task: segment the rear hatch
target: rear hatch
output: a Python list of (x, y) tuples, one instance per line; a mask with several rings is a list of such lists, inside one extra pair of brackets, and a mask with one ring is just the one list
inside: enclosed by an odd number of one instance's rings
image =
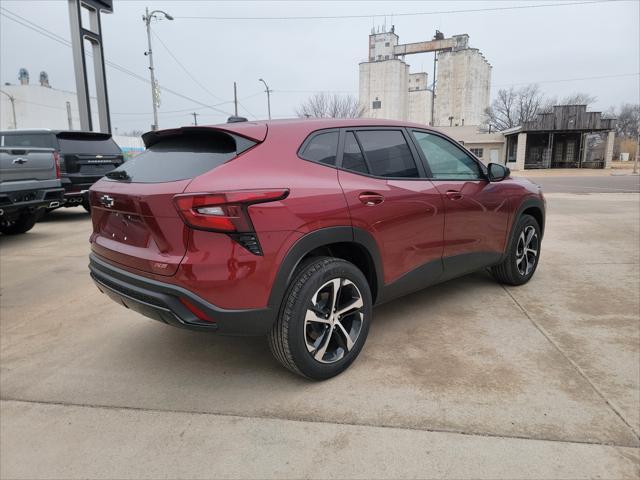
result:
[(7, 148), (0, 148), (0, 182), (33, 181), (40, 181), (57, 179), (56, 164), (54, 156), (54, 150), (50, 148), (33, 148), (9, 147)]
[(109, 134), (93, 132), (61, 132), (57, 134), (63, 170), (70, 174), (85, 177), (101, 177), (121, 165), (124, 160), (123, 153)]
[(205, 127), (188, 127), (179, 129), (147, 133), (143, 138), (147, 147), (145, 151), (119, 167), (90, 188), (93, 227), (92, 248), (99, 255), (114, 262), (147, 272), (163, 275), (174, 275), (188, 248), (188, 229), (174, 205), (174, 196), (184, 192), (192, 179), (232, 159), (257, 143), (256, 139), (249, 139), (232, 133)]

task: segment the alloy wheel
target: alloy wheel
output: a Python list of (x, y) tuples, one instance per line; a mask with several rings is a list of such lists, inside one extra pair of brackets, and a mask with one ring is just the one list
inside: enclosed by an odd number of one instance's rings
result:
[(316, 361), (323, 363), (334, 363), (342, 359), (347, 353), (353, 349), (361, 332), (364, 320), (364, 315), (362, 311), (364, 305), (361, 293), (353, 282), (345, 278), (335, 278), (322, 285), (312, 297), (305, 315), (304, 333), (307, 350)]
[(536, 263), (539, 247), (538, 235), (535, 229), (532, 225), (528, 225), (523, 230), (519, 236), (516, 251), (516, 258), (515, 260), (518, 271), (523, 276), (529, 275), (533, 269)]

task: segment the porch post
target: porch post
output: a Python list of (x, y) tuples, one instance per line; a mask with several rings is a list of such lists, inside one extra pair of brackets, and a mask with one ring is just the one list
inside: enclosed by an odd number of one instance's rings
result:
[(615, 136), (614, 131), (608, 131), (605, 149), (604, 168), (611, 168), (612, 164), (613, 151), (614, 147)]
[(526, 152), (527, 134), (525, 133), (519, 133), (517, 138), (517, 142), (516, 161), (513, 167), (509, 167), (514, 171), (523, 170), (525, 169), (525, 160)]

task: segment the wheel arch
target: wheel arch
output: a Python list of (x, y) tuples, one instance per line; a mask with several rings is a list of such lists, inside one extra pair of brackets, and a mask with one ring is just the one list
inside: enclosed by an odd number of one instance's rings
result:
[(337, 226), (324, 228), (307, 234), (301, 238), (290, 248), (280, 265), (274, 281), (268, 303), (269, 307), (277, 309), (279, 308), (287, 288), (301, 262), (310, 257), (327, 255), (346, 260), (354, 264), (362, 271), (370, 285), (372, 296), (374, 304), (383, 284), (383, 273), (381, 259), (377, 245), (373, 237), (366, 231), (348, 226)]
[(503, 253), (503, 258), (506, 256), (510, 245), (515, 234), (515, 228), (520, 218), (524, 215), (530, 215), (535, 218), (539, 225), (540, 228), (541, 240), (543, 236), (545, 225), (545, 206), (543, 200), (540, 198), (536, 197), (534, 198), (527, 198), (521, 203), (513, 217), (507, 242), (505, 245), (505, 250)]

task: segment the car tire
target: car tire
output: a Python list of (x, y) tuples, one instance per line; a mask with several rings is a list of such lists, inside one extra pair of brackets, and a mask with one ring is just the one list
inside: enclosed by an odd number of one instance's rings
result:
[(295, 373), (314, 380), (324, 380), (340, 374), (356, 359), (366, 340), (372, 315), (372, 299), (369, 284), (361, 271), (353, 264), (344, 260), (330, 257), (314, 257), (301, 265), (296, 271), (286, 293), (277, 319), (268, 337), (271, 350), (276, 359), (286, 368)]
[(26, 214), (21, 215), (17, 220), (5, 223), (0, 224), (0, 232), (6, 235), (11, 235), (22, 234), (27, 232), (33, 228), (33, 227), (41, 217), (40, 211), (32, 213)]
[(82, 202), (82, 207), (89, 213), (91, 213), (91, 206), (88, 198), (84, 198)]
[(536, 270), (540, 256), (541, 236), (539, 224), (534, 217), (525, 214), (520, 217), (515, 227), (506, 256), (502, 262), (491, 269), (493, 274), (497, 281), (504, 284), (516, 286), (527, 283), (532, 277)]

